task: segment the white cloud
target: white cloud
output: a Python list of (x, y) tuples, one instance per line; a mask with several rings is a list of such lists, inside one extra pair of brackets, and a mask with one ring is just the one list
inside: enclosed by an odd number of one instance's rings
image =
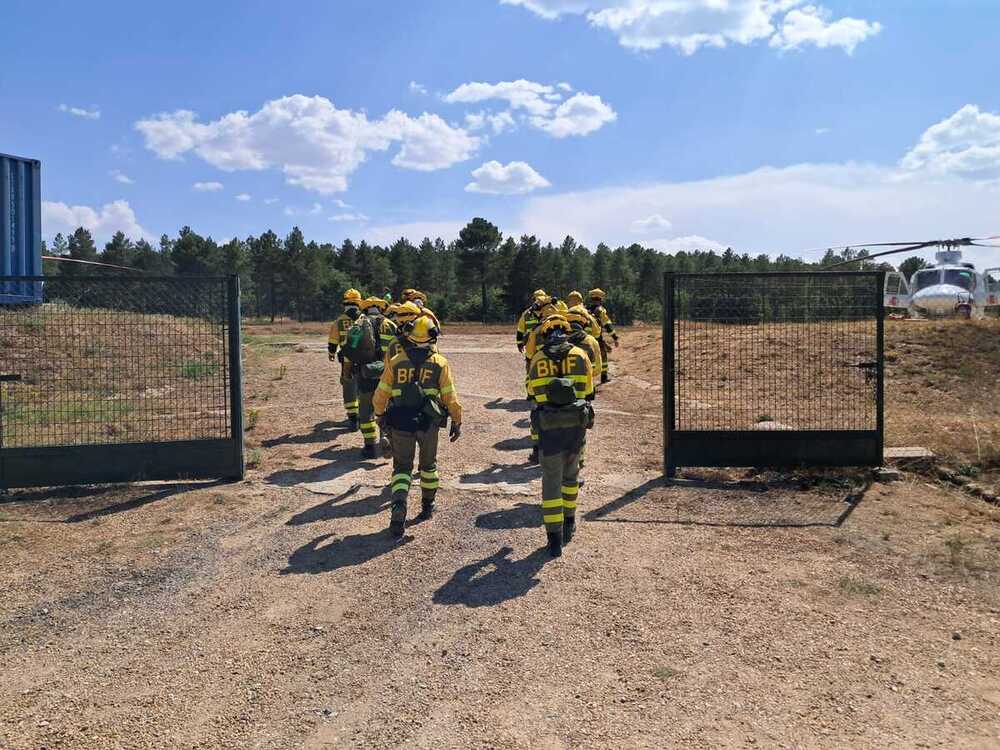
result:
[(601, 100), (600, 96), (578, 93), (558, 106), (550, 119), (533, 117), (532, 121), (535, 126), (558, 138), (576, 135), (586, 135), (599, 129), (605, 124), (617, 120), (617, 115), (613, 109)]
[(793, 9), (784, 18), (778, 31), (770, 39), (770, 46), (782, 49), (795, 49), (807, 44), (812, 44), (819, 48), (841, 47), (848, 55), (852, 55), (857, 45), (880, 32), (882, 28), (880, 23), (847, 17), (831, 21), (832, 15), (826, 8), (810, 5), (799, 9)]
[(81, 227), (90, 231), (97, 242), (107, 241), (116, 231), (121, 231), (135, 240), (144, 237), (150, 238), (154, 236), (140, 225), (128, 201), (120, 199), (96, 209), (81, 205), (72, 206), (65, 203), (42, 201), (42, 221), (47, 235), (53, 236), (57, 233), (69, 234)]
[(1000, 114), (980, 111), (978, 107), (970, 104), (963, 107), (949, 117), (929, 127), (922, 135), (917, 145), (904, 156), (900, 163), (903, 169), (909, 171), (924, 171), (939, 175), (954, 175), (977, 180), (1000, 180)]
[(333, 215), (329, 217), (329, 220), (335, 222), (365, 222), (369, 221), (369, 217), (362, 213), (356, 213), (346, 212)]
[(336, 207), (342, 209), (349, 209), (353, 207), (344, 201), (336, 198), (331, 200), (331, 203)]
[(404, 237), (413, 242), (418, 242), (426, 237), (432, 239), (442, 238), (446, 243), (457, 238), (460, 230), (467, 222), (457, 221), (434, 221), (391, 224), (367, 227), (360, 231), (359, 239), (364, 239), (371, 243), (385, 245)]
[(67, 105), (63, 103), (58, 106), (59, 111), (78, 117), (85, 119), (98, 120), (101, 116), (100, 110), (96, 107), (89, 109)]
[(217, 181), (209, 181), (205, 182), (195, 182), (192, 186), (194, 190), (202, 192), (212, 192), (221, 191), (224, 187), (222, 183)]
[(634, 50), (652, 50), (667, 45), (689, 55), (706, 46), (722, 48), (730, 44), (748, 45), (769, 38), (772, 46), (788, 49), (810, 44), (819, 47), (840, 47), (850, 54), (860, 42), (878, 33), (882, 29), (878, 23), (849, 17), (834, 20), (827, 9), (814, 5), (804, 5), (805, 0), (499, 0), (503, 4), (521, 6), (550, 21), (564, 15), (584, 15), (591, 26), (613, 32), (621, 45)]
[(573, 87), (569, 83), (565, 82), (561, 82), (557, 84), (557, 88), (565, 92), (569, 92), (573, 91)]
[(814, 132), (815, 132), (816, 135), (824, 135), (829, 133), (830, 132), (830, 128), (824, 127), (819, 127), (821, 128), (816, 128)]
[(247, 193), (241, 193), (237, 195), (236, 194), (235, 199), (240, 202), (248, 202), (252, 200), (252, 196)]
[(369, 120), (365, 113), (336, 108), (330, 100), (320, 96), (293, 95), (267, 102), (256, 112), (236, 111), (209, 122), (200, 122), (194, 112), (183, 110), (161, 114), (138, 121), (135, 126), (143, 135), (146, 147), (164, 159), (177, 159), (190, 152), (224, 171), (282, 169), (288, 183), (323, 194), (346, 191), (348, 177), (359, 168), (371, 152), (384, 151), (397, 142), (401, 147), (391, 162), (399, 167), (423, 171), (441, 169), (470, 158), (481, 144), (480, 139), (450, 125), (436, 115), (425, 113), (415, 118), (395, 110), (376, 120)]
[(712, 250), (716, 251), (726, 249), (723, 244), (711, 239), (698, 235), (688, 235), (671, 238), (661, 238), (644, 241), (643, 246), (650, 247), (667, 253), (690, 252), (697, 250), (707, 251)]
[(409, 92), (415, 94), (424, 95), (428, 94), (428, 89), (424, 85), (420, 84), (415, 81), (410, 81), (409, 86)]
[(672, 226), (671, 222), (658, 213), (654, 213), (645, 218), (633, 221), (631, 225), (631, 231), (639, 233), (645, 233), (653, 231), (658, 231), (669, 230)]
[(561, 91), (573, 89), (567, 84), (549, 85), (521, 79), (495, 83), (473, 82), (462, 84), (443, 98), (448, 103), (476, 103), (492, 100), (505, 101), (512, 109), (495, 114), (484, 112), (466, 114), (466, 125), (471, 130), (482, 130), (488, 123), (497, 135), (516, 126), (512, 111), (523, 111), (529, 124), (558, 138), (574, 135), (585, 135), (600, 129), (603, 125), (616, 119), (618, 114), (598, 96), (580, 92), (564, 101)]
[(320, 215), (323, 211), (323, 206), (319, 203), (314, 203), (307, 207), (285, 206), (283, 213), (288, 217), (297, 216)]
[(112, 170), (109, 174), (115, 181), (121, 184), (130, 185), (134, 184), (134, 180), (118, 170)]
[(271, 205), (275, 204), (279, 202), (279, 199), (275, 197), (271, 197), (273, 198), (268, 198), (263, 200), (263, 203), (267, 205)]
[(494, 160), (485, 163), (477, 169), (473, 170), (472, 175), (475, 179), (465, 187), (466, 192), (480, 193), (494, 195), (518, 195), (528, 193), (540, 188), (549, 187), (550, 183), (528, 164), (522, 161), (512, 161), (506, 165)]

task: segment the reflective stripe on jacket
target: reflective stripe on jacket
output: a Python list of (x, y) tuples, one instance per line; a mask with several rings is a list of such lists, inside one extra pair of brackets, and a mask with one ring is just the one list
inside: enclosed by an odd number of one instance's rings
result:
[(557, 361), (548, 357), (544, 350), (540, 350), (532, 357), (526, 381), (527, 396), (539, 404), (547, 402), (546, 387), (555, 378), (568, 378), (572, 380), (578, 398), (585, 399), (593, 393), (593, 369), (587, 352), (578, 346), (572, 346), (564, 359)]
[(387, 365), (380, 380), (373, 397), (373, 405), (376, 418), (384, 414), (391, 400), (401, 395), (402, 387), (408, 383), (417, 382), (429, 396), (437, 396), (445, 406), (454, 423), (460, 424), (462, 420), (462, 409), (452, 376), (450, 365), (445, 357), (437, 352), (431, 352), (419, 369), (411, 362), (405, 349), (394, 356)]

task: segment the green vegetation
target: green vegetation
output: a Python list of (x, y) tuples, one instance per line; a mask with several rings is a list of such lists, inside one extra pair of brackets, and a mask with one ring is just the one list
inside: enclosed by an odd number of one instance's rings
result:
[(839, 586), (842, 591), (849, 594), (870, 596), (877, 594), (881, 591), (881, 587), (865, 580), (863, 578), (846, 575), (839, 579)]
[(667, 682), (675, 677), (680, 676), (682, 672), (671, 667), (667, 666), (661, 666), (653, 669), (654, 676), (664, 682)]
[(220, 368), (218, 363), (203, 359), (201, 360), (191, 360), (184, 362), (181, 368), (181, 373), (183, 377), (196, 380), (210, 377), (216, 374)]

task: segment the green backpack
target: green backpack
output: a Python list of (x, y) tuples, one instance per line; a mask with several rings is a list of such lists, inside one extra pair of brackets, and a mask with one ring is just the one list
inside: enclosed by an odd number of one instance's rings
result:
[(346, 333), (345, 340), (342, 350), (346, 358), (355, 364), (364, 365), (379, 359), (379, 345), (378, 336), (373, 321), (367, 316), (361, 315), (353, 323)]

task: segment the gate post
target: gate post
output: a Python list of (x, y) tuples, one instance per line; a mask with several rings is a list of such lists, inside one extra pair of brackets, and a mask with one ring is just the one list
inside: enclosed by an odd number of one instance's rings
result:
[(875, 291), (877, 300), (876, 347), (876, 368), (877, 372), (876, 387), (876, 426), (880, 466), (884, 461), (885, 424), (884, 413), (885, 396), (884, 367), (884, 334), (885, 312), (885, 298), (884, 294), (886, 271), (879, 271), (877, 277), (877, 287)]
[(236, 454), (234, 458), (235, 478), (243, 479), (245, 472), (244, 426), (242, 380), (242, 356), (240, 290), (239, 276), (234, 274), (228, 278), (226, 286), (227, 294), (228, 339), (229, 353), (231, 420), (231, 434)]
[(664, 472), (666, 479), (676, 478), (677, 468), (671, 458), (671, 436), (675, 426), (675, 380), (674, 376), (675, 358), (674, 340), (675, 318), (675, 281), (674, 272), (664, 272), (663, 293), (662, 369), (663, 420)]

